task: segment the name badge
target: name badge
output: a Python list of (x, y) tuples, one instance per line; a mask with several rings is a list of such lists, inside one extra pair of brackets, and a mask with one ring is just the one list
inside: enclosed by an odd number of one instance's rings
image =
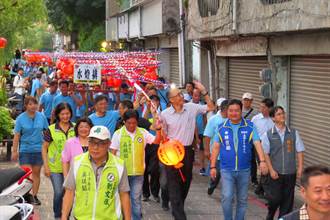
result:
[(293, 143), (291, 139), (289, 139), (286, 141), (287, 147), (287, 152), (291, 153), (293, 150)]

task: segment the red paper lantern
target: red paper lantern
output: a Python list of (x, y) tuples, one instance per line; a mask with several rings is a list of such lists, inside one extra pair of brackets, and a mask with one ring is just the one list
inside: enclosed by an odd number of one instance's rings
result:
[(108, 77), (107, 82), (107, 86), (112, 87), (114, 86), (114, 79), (112, 77)]
[(102, 76), (107, 74), (109, 71), (108, 69), (102, 68), (101, 70), (101, 74)]
[(183, 165), (181, 165), (181, 161), (183, 160), (185, 153), (184, 146), (179, 141), (175, 140), (170, 140), (160, 144), (157, 154), (160, 161), (164, 164), (168, 166), (174, 166), (175, 168), (179, 168)]
[(0, 40), (0, 48), (5, 48), (7, 44), (7, 40), (5, 38), (1, 37)]
[(56, 62), (56, 67), (57, 69), (61, 69), (62, 65), (62, 62), (59, 58)]
[(117, 78), (113, 79), (113, 87), (117, 87), (117, 88), (121, 86), (122, 80)]
[(157, 72), (152, 71), (154, 72), (146, 72), (144, 75), (145, 78), (153, 80), (156, 80), (158, 77), (156, 73)]
[(73, 64), (64, 64), (63, 68), (61, 69), (64, 74), (68, 75), (72, 75), (74, 71)]

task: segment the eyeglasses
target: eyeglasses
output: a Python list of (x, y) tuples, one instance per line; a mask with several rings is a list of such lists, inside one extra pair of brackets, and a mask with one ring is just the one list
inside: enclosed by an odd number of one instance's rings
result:
[(104, 141), (99, 141), (89, 140), (90, 145), (89, 146), (101, 147), (105, 147), (109, 145), (109, 141), (108, 140)]
[(180, 92), (175, 95), (168, 98), (174, 98), (178, 96), (184, 97), (183, 93), (181, 92)]

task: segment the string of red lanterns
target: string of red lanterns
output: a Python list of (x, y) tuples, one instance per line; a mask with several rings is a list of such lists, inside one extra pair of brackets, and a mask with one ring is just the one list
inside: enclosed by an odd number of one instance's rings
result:
[(7, 43), (7, 39), (2, 37), (0, 37), (0, 47), (1, 49), (6, 47)]
[(123, 80), (132, 79), (127, 82), (132, 87), (134, 82), (141, 82), (152, 83), (156, 85), (164, 85), (158, 81), (157, 69), (161, 63), (157, 59), (158, 52), (114, 52), (110, 53), (90, 52), (67, 52), (63, 53), (35, 52), (28, 52), (25, 56), (28, 63), (47, 63), (50, 65), (54, 62), (57, 69), (61, 71), (60, 77), (66, 79), (73, 78), (74, 68), (74, 64), (90, 64), (101, 65), (101, 73), (102, 77), (108, 86), (113, 87), (119, 87)]

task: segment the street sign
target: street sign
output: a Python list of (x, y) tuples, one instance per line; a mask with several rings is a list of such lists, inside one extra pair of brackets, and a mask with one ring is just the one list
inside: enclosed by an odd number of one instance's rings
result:
[(101, 83), (101, 65), (95, 64), (75, 64), (74, 67), (74, 83), (81, 83), (93, 85), (100, 85)]

